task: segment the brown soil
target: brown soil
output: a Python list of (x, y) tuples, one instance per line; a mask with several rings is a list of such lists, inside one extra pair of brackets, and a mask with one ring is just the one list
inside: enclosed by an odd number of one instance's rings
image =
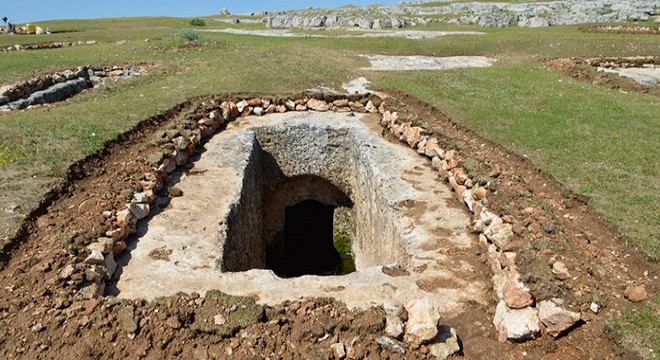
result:
[[(329, 299), (307, 299), (271, 307), (259, 306), (252, 300), (210, 291), (203, 299), (197, 294), (182, 294), (149, 302), (141, 300), (120, 301), (111, 296), (81, 300), (77, 294), (92, 274), (74, 271), (68, 276), (61, 275), (84, 258), (88, 242), (112, 229), (112, 222), (102, 212), (123, 206), (130, 194), (141, 189), (141, 180), (151, 172), (150, 155), (159, 152), (158, 141), (170, 131), (183, 131), (217, 106), (219, 100), (249, 96), (224, 95), (212, 98), (193, 99), (163, 114), (144, 121), (100, 152), (72, 166), (67, 181), (49, 194), (23, 224), (22, 230), (3, 248), (0, 264), (0, 358), (171, 358), (183, 355), (198, 358), (223, 358), (320, 359), (333, 358), (328, 346), (340, 341), (351, 348), (353, 358), (387, 359), (428, 357), (426, 348), (412, 349), (410, 344), (401, 343), (408, 352), (403, 356), (376, 344), (375, 339), (384, 335), (384, 314), (382, 309), (351, 311)], [(608, 335), (607, 320), (625, 310), (643, 306), (626, 302), (621, 293), (630, 284), (644, 284), (651, 295), (658, 294), (658, 266), (639, 253), (625, 246), (625, 239), (616, 229), (590, 210), (584, 199), (568, 192), (556, 180), (540, 172), (527, 160), (458, 126), (441, 112), (403, 94), (394, 93), (394, 99), (387, 102), (402, 114), (424, 123), (449, 144), (457, 144), (470, 173), (494, 184), (490, 207), (501, 215), (508, 215), (517, 228), (520, 272), (538, 300), (554, 297), (563, 299), (568, 308), (582, 312), (586, 323), (556, 341), (548, 336), (523, 344), (502, 344), (497, 342), (492, 320), (495, 302), (486, 307), (475, 304), (461, 316), (443, 322), (456, 328), (464, 346), (465, 358), (499, 358), (595, 359), (632, 358)], [(549, 273), (552, 259), (562, 259), (574, 277), (566, 281), (558, 281)], [(587, 309), (591, 301), (598, 301), (604, 308), (600, 315), (593, 315)], [(423, 284), (433, 291), (436, 283)]]
[[(627, 67), (649, 63), (649, 58), (639, 58), (648, 61), (637, 64), (634, 59), (624, 58), (585, 59), (579, 58), (562, 58), (558, 59), (550, 59), (543, 61), (545, 65), (561, 73), (572, 77), (578, 80), (584, 81), (611, 89), (623, 91), (627, 91), (640, 92), (656, 96), (660, 96), (660, 87), (640, 84), (631, 79), (619, 76), (615, 74), (597, 71), (596, 67), (608, 64), (617, 64), (623, 67)], [(659, 58), (650, 58), (651, 63), (659, 64)]]
[(579, 30), (589, 33), (599, 33), (618, 34), (622, 34), (647, 35), (660, 35), (660, 26), (624, 26), (598, 25), (594, 26), (584, 27)]

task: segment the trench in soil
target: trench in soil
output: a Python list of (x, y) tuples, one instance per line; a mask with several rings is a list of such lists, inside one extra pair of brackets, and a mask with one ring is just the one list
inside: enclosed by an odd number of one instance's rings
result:
[[(141, 321), (136, 343), (125, 328), (126, 317), (116, 318), (130, 309), (129, 320), (151, 318), (157, 311), (164, 314), (166, 310), (162, 303), (137, 300), (119, 302), (112, 297), (81, 301), (78, 294), (83, 282), (79, 273), (69, 280), (60, 280), (61, 270), (69, 263), (81, 264), (80, 250), (85, 248), (84, 238), (94, 237), (92, 226), (110, 201), (117, 209), (125, 200), (112, 200), (122, 169), (113, 169), (120, 164), (129, 169), (137, 163), (129, 160), (144, 155), (142, 147), (148, 141), (141, 136), (143, 128), (108, 147), (108, 156), (95, 156), (79, 166), (73, 167), (70, 188), (33, 215), (34, 221), (25, 231), (26, 242), (9, 249), (12, 255), (3, 256), (2, 285), (8, 291), (1, 293), (0, 314), (7, 325), (0, 334), (4, 339), (32, 339), (30, 343), (6, 341), (0, 352), (36, 356), (44, 350), (39, 344), (52, 342), (52, 354), (69, 354), (82, 346), (100, 349), (109, 357), (141, 352), (135, 345), (149, 342), (172, 345), (164, 348), (153, 347), (151, 353), (173, 355), (176, 350), (184, 347), (186, 341), (169, 341), (182, 338), (185, 334), (171, 335), (172, 330), (164, 324), (165, 318), (153, 317), (153, 323)], [(464, 342), (467, 357), (490, 358), (507, 354), (514, 358), (528, 356), (535, 358), (605, 358), (621, 351), (607, 335), (605, 320), (628, 306), (619, 295), (621, 289), (634, 281), (646, 282), (648, 290), (657, 294), (657, 287), (651, 279), (657, 272), (657, 266), (647, 262), (643, 256), (626, 248), (614, 229), (605, 224), (583, 204), (570, 197), (555, 180), (537, 171), (528, 161), (504, 151), (499, 147), (459, 128), (442, 117), (437, 110), (425, 107), (407, 98), (407, 106), (445, 128), (449, 137), (458, 139), (473, 155), (483, 152), (487, 158), (508, 168), (495, 182), (499, 195), (507, 199), (507, 192), (529, 189), (533, 193), (542, 192), (545, 204), (558, 210), (556, 237), (571, 240), (573, 256), (562, 253), (575, 277), (565, 282), (566, 297), (561, 293), (546, 294), (534, 293), (543, 298), (556, 297), (568, 298), (587, 312), (590, 301), (576, 294), (586, 288), (596, 290), (603, 296), (607, 305), (598, 317), (592, 315), (585, 325), (556, 340), (545, 339), (521, 346), (501, 345), (492, 339), (493, 329), (489, 322), (491, 313), (482, 311), (484, 307), (472, 302), (472, 312), (465, 312), (449, 323), (456, 326)], [(188, 311), (196, 306), (193, 300), (200, 295), (192, 293), (189, 297), (184, 295), (168, 298), (168, 308)], [(212, 200), (226, 193), (226, 185), (212, 187), (206, 180), (201, 188), (192, 186), (183, 194), (210, 190)], [(396, 207), (421, 212), (429, 210), (425, 198), (398, 202)], [(439, 276), (431, 279), (417, 278), (417, 284), (424, 286), (429, 293), (440, 292), (443, 278)], [(208, 347), (209, 336), (195, 331), (195, 346)], [(419, 172), (404, 174), (410, 180), (421, 180), (423, 165), (406, 170)], [(405, 275), (406, 269), (389, 269), (388, 273), (401, 275), (408, 284), (416, 279)], [(548, 250), (534, 255), (542, 263), (555, 254)], [(183, 175), (193, 179), (203, 158)], [(464, 273), (466, 282), (478, 282), (481, 277)], [(388, 277), (386, 285), (393, 288), (401, 277)], [(537, 222), (550, 214), (540, 213), (529, 218)], [(88, 195), (97, 192), (112, 194), (104, 199)], [(108, 326), (104, 329), (110, 336), (98, 337), (99, 326)], [(70, 241), (61, 236), (75, 231), (79, 234)], [(297, 281), (314, 282), (316, 277), (304, 276)], [(553, 234), (547, 234), (553, 244), (560, 244)], [(166, 120), (150, 119), (154, 127)], [(341, 285), (326, 288), (342, 293)], [(452, 198), (439, 194), (433, 194), (448, 202)], [(448, 232), (438, 228), (436, 235), (443, 236)], [(356, 272), (342, 277), (324, 277), (350, 279)], [(456, 294), (444, 292), (441, 296), (450, 298)], [(449, 267), (454, 268), (465, 263), (449, 263)], [(244, 278), (235, 285), (239, 287), (246, 285)], [(481, 282), (479, 286), (486, 290), (490, 284)], [(146, 223), (151, 227), (156, 221), (154, 217)], [(278, 282), (278, 278), (267, 278), (266, 282)], [(89, 320), (101, 318), (105, 325)], [(301, 316), (295, 321), (304, 321), (310, 316)], [(29, 331), (42, 324), (38, 333)], [(183, 324), (181, 332), (188, 331), (188, 324)], [(398, 159), (389, 159), (388, 163), (398, 163)], [(474, 269), (487, 273), (483, 266)], [(28, 324), (15, 327), (8, 324)], [(62, 327), (68, 329), (62, 337)], [(179, 202), (171, 210), (184, 204)], [(584, 343), (594, 344), (585, 348)]]
[[(173, 175), (170, 185), (178, 188), (183, 195), (164, 202), (152, 217), (140, 223), (127, 255), (118, 259), (117, 283), (108, 290), (122, 298), (154, 298), (183, 291), (201, 293), (214, 288), (235, 295), (249, 295), (266, 304), (274, 304), (304, 296), (334, 297), (353, 307), (364, 308), (387, 301), (404, 304), (414, 299), (431, 297), (447, 315), (456, 315), (469, 301), (484, 303), (488, 278), (475, 276), (478, 258), (466, 261), (459, 253), (476, 245), (476, 238), (468, 232), (469, 217), (462, 208), (448, 206), (453, 196), (447, 186), (438, 180), (428, 161), (409, 148), (388, 142), (378, 133), (380, 117), (360, 114), (310, 112), (243, 117), (209, 140), (202, 151), (183, 173)], [(354, 259), (342, 259), (333, 242), (333, 228), (340, 223), (351, 239), (348, 251)], [(169, 253), (165, 259), (152, 255), (161, 251)], [(392, 272), (404, 275), (392, 278)]]

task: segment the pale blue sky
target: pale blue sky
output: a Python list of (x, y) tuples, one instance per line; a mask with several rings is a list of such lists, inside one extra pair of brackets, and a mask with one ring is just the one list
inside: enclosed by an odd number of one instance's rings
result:
[(16, 23), (35, 22), (42, 20), (59, 19), (96, 18), (146, 16), (167, 16), (188, 17), (218, 14), (222, 8), (227, 8), (233, 13), (246, 13), (260, 11), (268, 11), (302, 9), (309, 7), (336, 7), (349, 4), (358, 5), (367, 5), (375, 3), (390, 4), (400, 2), (400, 0), (335, 0), (305, 1), (297, 0), (275, 1), (250, 0), (244, 1), (204, 0), (112, 0), (108, 1), (88, 0), (0, 0), (0, 16), (7, 16)]

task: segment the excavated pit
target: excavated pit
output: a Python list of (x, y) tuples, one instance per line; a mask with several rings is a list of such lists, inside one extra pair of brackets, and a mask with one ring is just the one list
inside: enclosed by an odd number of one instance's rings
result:
[[(385, 303), (405, 304), (418, 298), (433, 301), (444, 316), (457, 315), (469, 301), (485, 304), (488, 285), (475, 276), (476, 267), (458, 255), (476, 245), (476, 239), (468, 230), (470, 218), (463, 208), (447, 206), (452, 200), (450, 189), (437, 178), (428, 161), (409, 148), (388, 142), (380, 134), (379, 117), (328, 112), (292, 112), (261, 117), (251, 116), (229, 124), (227, 129), (211, 138), (192, 167), (175, 179), (182, 196), (171, 199), (168, 205), (138, 225), (137, 234), (126, 255), (118, 259), (119, 269), (115, 275), (116, 282), (108, 291), (124, 298), (155, 298), (183, 291), (203, 293), (214, 288), (230, 294), (252, 296), (260, 303), (275, 304), (304, 297), (333, 297), (352, 307), (364, 308)], [(355, 272), (336, 271), (343, 261), (332, 240), (337, 211), (349, 219)], [(155, 257), (153, 253), (167, 253), (166, 257)]]

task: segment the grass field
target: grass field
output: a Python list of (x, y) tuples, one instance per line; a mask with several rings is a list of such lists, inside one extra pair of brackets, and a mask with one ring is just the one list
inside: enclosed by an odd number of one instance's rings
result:
[[(50, 35), (0, 36), (0, 46), (57, 41), (97, 40), (100, 44), (50, 50), (0, 53), (0, 84), (6, 84), (40, 74), (87, 64), (157, 63), (148, 77), (89, 91), (58, 106), (0, 115), (0, 191), (20, 192), (26, 177), (48, 181), (61, 177), (71, 163), (99, 149), (103, 144), (143, 119), (169, 108), (193, 96), (228, 91), (249, 91), (270, 93), (299, 91), (318, 86), (338, 87), (344, 82), (364, 74), (373, 81), (375, 87), (401, 90), (437, 107), (465, 126), (529, 158), (540, 168), (551, 174), (572, 190), (590, 197), (594, 208), (623, 230), (632, 243), (657, 261), (660, 257), (660, 98), (638, 93), (624, 93), (573, 80), (544, 67), (539, 60), (557, 57), (660, 55), (660, 43), (655, 36), (589, 34), (581, 32), (577, 26), (536, 29), (490, 29), (442, 24), (431, 24), (423, 30), (476, 30), (486, 32), (480, 36), (453, 36), (430, 40), (373, 39), (266, 38), (202, 32), (196, 44), (185, 44), (174, 36), (180, 29), (188, 27), (189, 19), (159, 18), (136, 18), (77, 21), (52, 21), (38, 24), (58, 33)], [(499, 60), (493, 68), (432, 72), (366, 73), (359, 69), (368, 64), (359, 54), (379, 54), (448, 56), (455, 55), (486, 55)], [(224, 28), (230, 25), (205, 17), (207, 28)], [(627, 323), (643, 332), (648, 320), (635, 321)], [(256, 28), (260, 25), (239, 25), (245, 28)]]

